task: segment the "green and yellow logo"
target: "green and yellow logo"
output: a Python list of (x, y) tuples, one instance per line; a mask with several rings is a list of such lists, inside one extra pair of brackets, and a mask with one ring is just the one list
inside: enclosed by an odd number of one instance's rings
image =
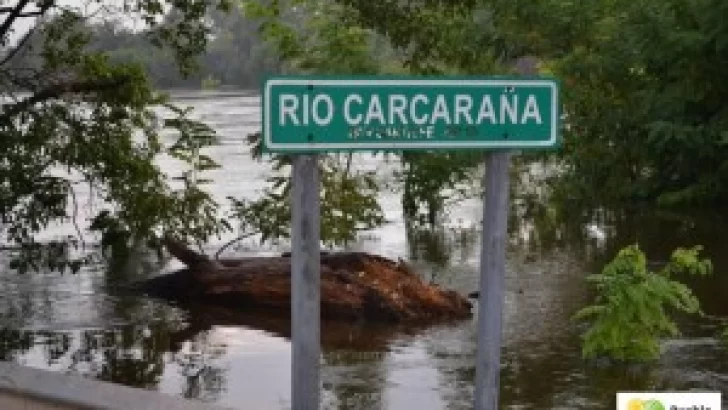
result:
[(639, 399), (631, 399), (627, 404), (627, 410), (666, 410), (665, 406), (659, 401), (654, 399), (645, 400)]

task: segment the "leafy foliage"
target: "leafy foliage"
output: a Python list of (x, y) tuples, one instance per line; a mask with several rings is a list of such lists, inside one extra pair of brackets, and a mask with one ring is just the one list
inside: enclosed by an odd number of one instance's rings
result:
[[(276, 3), (272, 6), (254, 2), (247, 3), (246, 14), (262, 19), (261, 28), (264, 38), (272, 43), (286, 64), (285, 69), (296, 73), (351, 74), (401, 73), (430, 74), (452, 70), (457, 53), (438, 54), (439, 61), (423, 54), (424, 49), (411, 55), (401, 49), (393, 49), (402, 45), (392, 39), (383, 37), (388, 32), (372, 22), (380, 22), (375, 16), (360, 12), (351, 4), (344, 2), (312, 0), (289, 1), (286, 8), (283, 3)], [(403, 170), (395, 175), (395, 182), (403, 186), (402, 199), (406, 217), (416, 222), (434, 223), (445, 207), (445, 189), (457, 189), (461, 184), (472, 181), (471, 171), (482, 162), (479, 153), (454, 152), (450, 153), (396, 153)], [(459, 19), (463, 14), (441, 15), (438, 10), (423, 9), (408, 25), (420, 22), (422, 27), (428, 27), (428, 39), (441, 39), (438, 50), (445, 53), (459, 46), (472, 43), (463, 39), (468, 35), (459, 29), (465, 27)], [(473, 59), (460, 54), (460, 68), (454, 71), (468, 72), (465, 66), (472, 68), (480, 64), (482, 54), (472, 53)], [(389, 5), (391, 12), (396, 13), (397, 6)], [(370, 28), (383, 29), (375, 33)]]
[(560, 167), (553, 182), (560, 197), (602, 203), (646, 202), (665, 206), (722, 204), (728, 198), (726, 140), (728, 113), (722, 103), (727, 95), (724, 66), (728, 60), (728, 24), (723, 16), (728, 6), (719, 0), (672, 0), (658, 3), (647, 0), (630, 1), (572, 2), (557, 0), (522, 2), (495, 0), (392, 1), (336, 0), (353, 9), (350, 18), (386, 37), (403, 56), (404, 62), (416, 73), (507, 73), (508, 62), (521, 56), (538, 56), (542, 72), (561, 78), (566, 126), (563, 130), (563, 149), (552, 155), (528, 155), (537, 161), (550, 157)]
[(679, 330), (668, 314), (667, 309), (690, 314), (701, 313), (698, 300), (688, 287), (674, 280), (672, 276), (679, 273), (687, 273), (695, 275), (706, 275), (712, 273), (711, 261), (699, 257), (700, 247), (675, 250), (668, 264), (658, 272), (648, 272), (646, 258), (636, 244), (621, 250), (612, 262), (606, 265), (600, 274), (588, 276), (588, 281), (594, 284), (598, 293), (595, 304), (582, 309), (573, 317), (577, 320), (590, 322), (590, 326), (583, 336), (583, 355), (588, 358), (604, 356), (619, 360), (651, 360), (659, 357), (659, 338), (678, 335)]
[[(375, 72), (379, 68), (369, 46), (371, 34), (359, 28), (343, 26), (340, 22), (346, 12), (342, 7), (326, 2), (293, 2), (298, 7), (286, 9), (255, 2), (247, 2), (245, 11), (248, 16), (260, 19), (261, 34), (270, 42), (281, 56), (287, 70), (333, 74)], [(321, 238), (326, 246), (345, 245), (356, 239), (358, 231), (374, 228), (385, 223), (382, 210), (377, 200), (380, 187), (375, 172), (352, 170), (352, 155), (341, 154), (319, 155), (319, 167), (321, 186)], [(291, 157), (283, 155), (272, 155), (274, 175), (268, 178), (269, 185), (264, 191), (262, 197), (252, 201), (230, 198), (233, 204), (233, 217), (240, 221), (241, 230), (248, 233), (259, 232), (263, 241), (289, 237), (291, 215), (289, 194), (291, 190), (290, 168)], [(255, 133), (249, 139), (253, 156), (259, 159), (263, 157), (261, 136)]]
[[(221, 8), (206, 7), (202, 16), (196, 18), (204, 24), (194, 29), (204, 36), (205, 47), (197, 46), (193, 52), (185, 53), (188, 68), (181, 70), (178, 62), (180, 57), (171, 47), (159, 48), (152, 39), (160, 40), (160, 35), (156, 27), (148, 27), (142, 30), (129, 28), (125, 19), (83, 20), (78, 23), (84, 25), (89, 37), (88, 49), (102, 52), (115, 62), (134, 63), (142, 66), (153, 86), (163, 88), (193, 88), (215, 84), (253, 88), (258, 88), (260, 77), (266, 73), (279, 70), (278, 59), (269, 47), (264, 44), (257, 34), (257, 25), (243, 15), (241, 5), (236, 1)], [(38, 68), (42, 63), (33, 53), (26, 53), (21, 51), (13, 60), (13, 65)], [(44, 40), (37, 32), (29, 38), (26, 47), (40, 48)], [(173, 24), (180, 16), (163, 16), (161, 26)]]
[[(116, 243), (122, 247), (154, 240), (160, 230), (188, 240), (202, 241), (228, 227), (215, 215), (216, 204), (193, 176), (216, 165), (208, 158), (198, 154), (198, 150), (215, 141), (212, 129), (189, 118), (187, 113), (169, 104), (165, 96), (153, 91), (144, 72), (137, 64), (114, 61), (103, 52), (89, 48), (93, 33), (85, 25), (86, 17), (78, 11), (47, 2), (38, 10), (29, 12), (30, 2), (21, 0), (10, 10), (4, 7), (5, 23), (0, 29), (4, 57), (0, 66), (0, 85), (4, 100), (0, 110), (0, 209), (3, 219), (3, 230), (9, 242), (17, 244), (22, 252), (15, 266), (21, 270), (46, 266), (63, 270), (70, 266), (74, 272), (85, 259), (74, 258), (67, 252), (36, 252), (44, 247), (37, 243), (36, 236), (51, 224), (69, 222), (76, 225), (77, 236), (59, 239), (58, 249), (84, 246), (83, 235), (78, 226), (78, 205), (75, 192), (84, 183), (104, 205), (92, 219), (91, 230), (102, 231), (102, 244)], [(182, 71), (191, 69), (193, 55), (203, 47), (206, 30), (198, 20), (202, 10), (211, 5), (201, 1), (170, 4), (175, 17), (161, 24), (153, 18), (162, 15), (162, 2), (124, 2), (124, 7), (134, 10), (153, 27), (149, 33), (158, 44), (172, 47)], [(189, 163), (190, 171), (182, 177), (182, 189), (173, 189), (168, 178), (154, 162), (163, 153)], [(21, 13), (35, 13), (41, 17), (31, 31), (16, 44), (8, 45), (8, 34)], [(168, 108), (168, 114), (159, 113), (160, 106)], [(169, 147), (165, 138), (177, 139)], [(34, 34), (39, 40), (29, 41)], [(22, 54), (33, 58), (20, 59)]]
[[(321, 226), (320, 237), (325, 246), (345, 245), (355, 240), (359, 231), (375, 228), (386, 222), (381, 209), (376, 199), (379, 189), (376, 179), (376, 173), (359, 171), (355, 174), (351, 172), (350, 156), (343, 158), (349, 165), (342, 165), (341, 157), (325, 156), (320, 158), (319, 168), (321, 185)], [(291, 208), (290, 203), (291, 181), (289, 175), (279, 174), (284, 169), (290, 171), (290, 158), (282, 157), (275, 163), (274, 170), (275, 174), (267, 180), (272, 184), (265, 189), (261, 198), (251, 201), (230, 198), (233, 203), (233, 217), (241, 222), (241, 231), (246, 232), (259, 232), (263, 241), (290, 237)]]
[(473, 171), (477, 169), (483, 158), (482, 154), (478, 152), (468, 152), (456, 151), (444, 153), (428, 153), (406, 152), (401, 154), (402, 172), (397, 175), (403, 186), (403, 192), (402, 199), (404, 215), (411, 221), (418, 224), (426, 224), (433, 226), (439, 222), (438, 218), (445, 212), (447, 199), (451, 199), (452, 190), (460, 190), (463, 198), (468, 196), (468, 192), (462, 189), (463, 184), (474, 180)]
[[(389, 41), (403, 67), (403, 71), (413, 75), (475, 74), (508, 72), (507, 60), (509, 52), (494, 30), (492, 12), (477, 8), (475, 2), (469, 1), (373, 2), (354, 0), (341, 0), (337, 2), (348, 7), (347, 21), (369, 28)], [(482, 163), (482, 155), (478, 152), (453, 151), (445, 153), (439, 152), (406, 152), (398, 155), (403, 171), (396, 176), (402, 187), (402, 203), (405, 215), (410, 221), (421, 224), (435, 225), (446, 210), (446, 200), (451, 190), (457, 190), (480, 179), (472, 174)]]
[[(228, 0), (160, 1), (123, 0), (117, 10), (134, 15), (150, 26), (137, 34), (113, 24), (93, 24), (77, 10), (48, 1), (35, 4), (26, 0), (2, 9), (0, 87), (6, 98), (0, 116), (3, 183), (0, 192), (6, 231), (11, 240), (34, 248), (33, 235), (55, 221), (74, 219), (74, 193), (79, 181), (56, 173), (57, 168), (76, 174), (108, 203), (95, 220), (94, 228), (132, 242), (153, 239), (153, 230), (170, 230), (198, 242), (229, 227), (212, 212), (216, 205), (200, 188), (204, 182), (195, 175), (214, 165), (198, 154), (209, 141), (205, 127), (194, 126), (184, 113), (172, 111), (180, 121), (163, 121), (151, 107), (165, 105), (165, 99), (153, 91), (142, 67), (153, 72), (156, 80), (172, 78), (171, 69), (180, 69), (182, 79), (200, 65), (204, 70), (192, 82), (251, 84), (256, 74), (267, 70), (327, 74), (372, 74), (393, 72), (423, 75), (454, 74), (507, 74), (518, 56), (538, 55), (540, 70), (562, 79), (566, 122), (563, 150), (551, 155), (521, 155), (521, 161), (551, 159), (558, 170), (553, 181), (563, 198), (581, 197), (590, 202), (650, 202), (666, 205), (723, 203), (728, 196), (728, 162), (726, 154), (725, 65), (728, 55), (728, 25), (722, 17), (728, 6), (719, 0), (568, 2), (557, 0), (522, 2), (498, 0), (387, 1), (333, 0), (246, 1), (235, 5)], [(396, 154), (403, 168), (396, 181), (403, 186), (403, 204), (408, 218), (433, 223), (443, 211), (448, 191), (473, 182), (473, 172), (481, 162), (477, 152)], [(382, 224), (374, 176), (347, 171), (348, 158), (333, 156), (322, 159), (323, 205), (337, 227), (325, 236), (335, 242), (351, 240), (350, 230)], [(287, 209), (283, 199), (288, 182), (278, 174), (260, 201), (235, 201), (235, 211), (245, 229), (266, 232), (266, 238), (285, 236)], [(191, 171), (182, 177), (183, 190), (173, 190), (152, 160), (167, 153), (190, 163)], [(40, 15), (37, 26), (15, 45), (8, 38), (21, 13)], [(170, 150), (160, 137), (170, 130), (181, 136), (199, 134), (198, 142)], [(158, 54), (143, 39), (164, 48)], [(253, 210), (277, 217), (266, 221)], [(208, 47), (203, 59), (194, 58)]]
[(322, 0), (292, 0), (285, 2), (250, 1), (244, 4), (245, 15), (259, 22), (260, 32), (264, 40), (270, 44), (283, 61), (285, 72), (328, 74), (375, 74), (381, 72), (381, 62), (390, 55), (386, 43), (377, 49), (372, 48), (376, 39), (372, 32), (354, 24), (346, 24), (349, 9), (334, 2)]
[(585, 28), (579, 36), (571, 37), (570, 43), (551, 51), (550, 69), (563, 79), (568, 126), (565, 131), (564, 150), (558, 155), (564, 166), (562, 178), (557, 181), (565, 195), (609, 202), (629, 202), (642, 201), (666, 206), (720, 204), (726, 199), (726, 156), (725, 133), (728, 115), (720, 101), (724, 100), (728, 89), (722, 85), (725, 72), (718, 69), (728, 60), (728, 24), (717, 16), (726, 11), (726, 4), (716, 1), (675, 0), (666, 2), (632, 1), (599, 2), (597, 6), (586, 3), (569, 3), (574, 10), (582, 9)]

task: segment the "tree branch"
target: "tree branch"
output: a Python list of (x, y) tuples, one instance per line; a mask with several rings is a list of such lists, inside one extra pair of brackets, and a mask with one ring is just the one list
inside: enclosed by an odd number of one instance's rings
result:
[[(4, 65), (12, 59), (23, 47), (36, 31), (37, 25), (29, 29), (27, 33), (23, 37), (15, 46), (0, 62), (0, 66)], [(43, 3), (38, 11), (27, 13), (21, 13), (16, 16), (20, 17), (39, 16), (44, 15), (47, 11), (53, 4), (53, 0), (48, 0)], [(8, 12), (10, 8), (4, 7), (5, 8), (0, 8), (0, 12)]]
[[(16, 18), (20, 18), (33, 17), (40, 16), (44, 14), (44, 11), (40, 10), (36, 10), (38, 11), (26, 12), (22, 12), (18, 14), (17, 14)], [(10, 11), (11, 9), (7, 7), (3, 8), (0, 8), (0, 13), (6, 13)]]
[(223, 246), (218, 250), (214, 256), (216, 260), (219, 260), (219, 256), (221, 255), (223, 251), (233, 244), (239, 241), (260, 233), (258, 230), (257, 232), (247, 233), (240, 236), (230, 241)]
[(130, 80), (126, 77), (119, 77), (108, 80), (91, 81), (61, 84), (55, 84), (39, 91), (30, 97), (10, 105), (2, 106), (2, 110), (0, 113), (0, 121), (6, 122), (13, 117), (39, 103), (52, 99), (57, 98), (65, 94), (89, 93), (108, 90), (120, 87)]
[(351, 169), (353, 154), (354, 153), (350, 152), (347, 155), (347, 159), (344, 176), (342, 179), (344, 179), (348, 178)]
[(10, 52), (7, 53), (0, 63), (0, 66), (2, 66), (9, 62), (23, 47), (31, 37), (35, 31), (35, 27), (33, 27), (23, 37)]
[(82, 232), (78, 224), (78, 206), (77, 197), (75, 191), (70, 181), (66, 181), (70, 193), (72, 198), (73, 204), (73, 208), (72, 223), (76, 231), (78, 238), (81, 243), (82, 249), (85, 249), (86, 247), (85, 241), (84, 241)]
[(15, 7), (6, 7), (9, 13), (5, 20), (0, 27), (0, 39), (4, 40), (10, 29), (14, 21), (19, 17), (23, 10), (28, 4), (31, 0), (20, 0)]

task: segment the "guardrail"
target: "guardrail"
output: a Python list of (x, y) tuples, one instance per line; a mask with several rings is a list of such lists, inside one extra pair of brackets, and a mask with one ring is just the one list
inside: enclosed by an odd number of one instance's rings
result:
[(7, 362), (0, 362), (0, 410), (76, 410), (97, 409), (120, 410), (223, 410), (223, 408), (212, 404), (195, 402), (147, 390), (139, 389), (88, 379), (81, 376), (70, 375), (30, 368)]

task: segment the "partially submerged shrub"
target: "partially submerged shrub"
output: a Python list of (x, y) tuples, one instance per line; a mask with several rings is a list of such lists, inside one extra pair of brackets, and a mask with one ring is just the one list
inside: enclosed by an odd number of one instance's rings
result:
[(680, 248), (674, 251), (668, 264), (655, 273), (647, 269), (646, 257), (636, 244), (621, 250), (613, 261), (606, 265), (600, 274), (591, 275), (586, 279), (595, 285), (598, 293), (594, 304), (581, 309), (573, 318), (589, 322), (590, 326), (583, 336), (582, 354), (586, 358), (605, 357), (625, 361), (653, 360), (659, 357), (659, 338), (679, 335), (679, 330), (667, 311), (701, 314), (699, 302), (688, 287), (670, 277), (676, 274), (687, 273), (698, 275), (709, 275), (712, 271), (711, 261), (699, 258), (700, 245), (688, 250)]

